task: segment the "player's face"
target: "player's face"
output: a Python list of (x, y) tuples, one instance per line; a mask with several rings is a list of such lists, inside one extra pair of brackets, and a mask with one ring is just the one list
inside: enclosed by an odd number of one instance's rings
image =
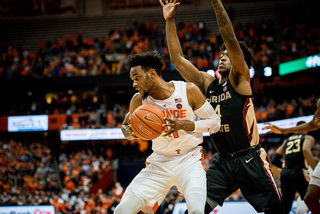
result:
[(141, 67), (142, 66), (135, 66), (137, 67), (132, 67), (130, 71), (130, 76), (133, 81), (133, 87), (140, 93), (143, 98), (145, 98), (148, 96), (151, 89), (154, 83), (153, 82), (148, 75), (148, 73), (144, 71)]
[(223, 76), (228, 75), (231, 69), (231, 62), (229, 57), (228, 54), (227, 50), (226, 50), (222, 52), (221, 55), (218, 68), (219, 73)]

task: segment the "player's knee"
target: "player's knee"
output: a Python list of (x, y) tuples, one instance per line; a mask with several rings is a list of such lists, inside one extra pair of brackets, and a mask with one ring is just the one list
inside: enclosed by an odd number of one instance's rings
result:
[(128, 213), (126, 209), (126, 205), (125, 207), (124, 205), (120, 203), (120, 204), (117, 205), (114, 211), (114, 214), (119, 214)]
[[(127, 194), (125, 193), (120, 202), (115, 209), (114, 214), (135, 214), (139, 212), (145, 205), (143, 199), (136, 195), (132, 194)], [(127, 191), (131, 193), (132, 193), (132, 190), (128, 189)]]
[(118, 204), (114, 211), (114, 214), (125, 214), (123, 213), (130, 214), (136, 213), (138, 212), (133, 212), (134, 208), (132, 207), (130, 208), (127, 204), (121, 203), (119, 204)]
[(303, 208), (297, 207), (296, 212), (296, 214), (305, 214), (308, 210), (309, 209), (305, 209)]
[(188, 213), (191, 214), (203, 214), (204, 212), (203, 207), (202, 209), (200, 208), (196, 208), (188, 210)]
[(203, 214), (204, 212), (200, 210), (195, 210), (191, 212), (191, 211), (188, 213), (193, 214)]
[(308, 210), (308, 208), (304, 201), (300, 199), (300, 196), (297, 201), (296, 210), (296, 214), (305, 214)]

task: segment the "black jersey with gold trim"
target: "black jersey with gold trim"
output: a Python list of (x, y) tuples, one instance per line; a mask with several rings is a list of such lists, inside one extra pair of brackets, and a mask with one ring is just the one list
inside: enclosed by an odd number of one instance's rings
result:
[(222, 153), (233, 152), (240, 150), (259, 144), (259, 136), (256, 118), (255, 119), (255, 114), (253, 102), (253, 97), (251, 96), (240, 95), (232, 86), (228, 78), (227, 80), (220, 84), (218, 79), (215, 79), (209, 86), (207, 90), (207, 95), (206, 97), (208, 101), (213, 107), (221, 119), (221, 127), (219, 131), (210, 136), (217, 151)]

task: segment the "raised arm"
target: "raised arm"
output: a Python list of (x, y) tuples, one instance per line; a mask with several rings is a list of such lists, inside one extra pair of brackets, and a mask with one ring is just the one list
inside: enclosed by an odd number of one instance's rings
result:
[(252, 93), (250, 85), (250, 76), (249, 69), (245, 61), (245, 58), (235, 35), (231, 21), (225, 9), (220, 0), (211, 0), (212, 5), (215, 13), (220, 32), (224, 42), (227, 52), (232, 64), (232, 68), (229, 75), (232, 84), (240, 94), (251, 95)]
[(179, 39), (177, 35), (177, 32), (174, 18), (176, 13), (177, 8), (180, 3), (175, 0), (170, 0), (168, 3), (164, 4), (162, 0), (158, 0), (163, 8), (163, 15), (166, 22), (166, 31), (167, 41), (171, 62), (173, 65), (179, 72), (184, 79), (189, 82), (192, 82), (199, 87), (202, 93), (205, 94), (206, 90), (209, 85), (215, 78), (205, 72), (200, 72), (191, 62), (184, 58), (182, 50)]

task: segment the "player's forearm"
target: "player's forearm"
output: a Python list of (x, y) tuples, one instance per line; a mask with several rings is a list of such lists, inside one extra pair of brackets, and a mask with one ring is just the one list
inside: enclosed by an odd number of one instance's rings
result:
[(175, 22), (175, 20), (173, 19), (169, 19), (167, 20), (166, 21), (166, 31), (167, 41), (171, 63), (174, 65), (179, 62), (179, 61), (183, 56), (183, 54), (179, 39), (177, 33)]
[(211, 0), (212, 5), (215, 13), (220, 32), (224, 42), (226, 45), (231, 42), (237, 42), (237, 41), (233, 28), (231, 21), (225, 9), (220, 0)]
[(192, 131), (195, 129), (195, 125), (193, 121), (182, 120), (179, 120), (178, 124), (177, 122), (177, 130)]
[(317, 127), (313, 125), (311, 121), (309, 123), (305, 123), (294, 127), (288, 128), (284, 128), (280, 129), (280, 130), (282, 134), (298, 132), (307, 132), (312, 131), (317, 129)]
[(185, 121), (181, 120), (175, 125), (177, 126), (176, 129), (179, 130), (181, 129), (186, 131), (203, 132), (208, 132), (213, 133), (217, 132), (220, 128), (220, 123), (221, 125), (220, 119), (218, 116), (214, 116), (216, 117), (206, 119), (202, 119), (197, 121)]
[(194, 131), (197, 132), (205, 132), (214, 133), (218, 132), (221, 126), (221, 122), (219, 117), (217, 115), (213, 118), (208, 119), (204, 119), (197, 121), (195, 121), (195, 127)]

